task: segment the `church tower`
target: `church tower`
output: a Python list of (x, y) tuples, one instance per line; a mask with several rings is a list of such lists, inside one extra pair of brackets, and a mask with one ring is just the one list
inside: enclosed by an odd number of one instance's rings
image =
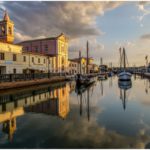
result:
[(7, 11), (5, 11), (4, 16), (2, 21), (0, 21), (0, 42), (13, 43), (14, 41), (14, 24), (10, 19), (8, 14)]

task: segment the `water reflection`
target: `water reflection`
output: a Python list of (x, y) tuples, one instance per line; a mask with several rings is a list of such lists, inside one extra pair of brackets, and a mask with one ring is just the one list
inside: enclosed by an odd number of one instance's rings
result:
[[(137, 76), (135, 82), (118, 82), (116, 76), (103, 81), (99, 81), (87, 88), (83, 87), (81, 89), (77, 89), (74, 82), (64, 83), (52, 86), (47, 85), (29, 89), (25, 89), (0, 93), (0, 125), (1, 129), (0, 140), (0, 147), (3, 148), (142, 148), (149, 147), (150, 139), (150, 120), (149, 116), (150, 112), (149, 92), (145, 93), (145, 86), (149, 91), (149, 80), (143, 79), (142, 80)], [(13, 142), (8, 142), (8, 139)], [(123, 109), (121, 108), (123, 103)]]
[(9, 94), (5, 93), (0, 95), (0, 122), (2, 125), (2, 131), (7, 134), (8, 134), (8, 137), (9, 141), (12, 141), (14, 132), (15, 132), (16, 128), (16, 118), (25, 114), (26, 113), (30, 112), (37, 113), (42, 113), (44, 114), (57, 116), (60, 118), (65, 119), (67, 116), (69, 112), (69, 94), (73, 87), (73, 84), (68, 84), (62, 83), (62, 84), (51, 87), (47, 86), (43, 88), (33, 90), (33, 89), (20, 92), (17, 91)]
[(132, 83), (131, 80), (129, 81), (119, 81), (118, 83), (120, 90), (120, 98), (122, 101), (124, 111), (126, 109), (126, 105), (127, 99), (128, 98), (127, 91), (132, 87)]
[(87, 118), (89, 122), (90, 120), (90, 100), (93, 94), (94, 87), (94, 83), (92, 84), (91, 85), (87, 87), (83, 86), (79, 87), (76, 86), (75, 91), (78, 97), (79, 95), (80, 98), (79, 103), (80, 111), (79, 112), (80, 116), (82, 116), (83, 110), (83, 97), (85, 100), (86, 104), (86, 108)]

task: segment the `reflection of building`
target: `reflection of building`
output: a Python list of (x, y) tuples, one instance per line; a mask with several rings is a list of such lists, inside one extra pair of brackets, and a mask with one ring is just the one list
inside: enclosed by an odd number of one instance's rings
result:
[(30, 112), (43, 113), (47, 114), (54, 115), (58, 116), (64, 119), (67, 115), (69, 111), (69, 87), (68, 85), (63, 87), (62, 87), (49, 92), (49, 98), (47, 100), (40, 103), (38, 103), (34, 105), (29, 105), (29, 106), (25, 108), (26, 112)]
[(12, 118), (11, 120), (8, 120), (3, 123), (3, 126), (2, 131), (7, 134), (8, 134), (8, 137), (11, 142), (13, 139), (13, 135), (16, 129), (16, 118)]
[(24, 114), (24, 112), (23, 108), (19, 108), (15, 109), (11, 111), (4, 112), (1, 114), (0, 115), (0, 123), (2, 123), (2, 131), (7, 134), (8, 134), (8, 137), (9, 141), (12, 141), (14, 132), (15, 132), (16, 128), (16, 117), (20, 116)]
[(13, 140), (13, 133), (15, 132), (16, 128), (16, 119), (18, 116), (22, 116), (26, 112), (31, 112), (42, 113), (50, 115), (54, 115), (64, 119), (66, 118), (68, 113), (69, 113), (69, 95), (70, 87), (64, 83), (59, 86), (54, 86), (54, 89), (50, 87), (45, 87), (41, 89), (28, 90), (26, 91), (13, 93), (13, 95), (5, 94), (1, 94), (0, 99), (0, 124), (2, 124), (2, 131), (8, 135), (9, 140)]

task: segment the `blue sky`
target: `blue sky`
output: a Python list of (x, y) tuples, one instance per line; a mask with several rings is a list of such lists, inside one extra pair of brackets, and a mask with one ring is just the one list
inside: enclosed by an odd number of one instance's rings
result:
[(41, 1), (27, 2), (6, 2), (0, 1), (0, 17), (2, 18), (4, 10), (7, 10), (11, 18), (15, 24), (15, 42), (31, 39), (46, 37), (56, 36), (63, 32), (69, 37), (69, 58), (78, 57), (78, 51), (82, 49), (82, 55), (85, 55), (86, 49), (86, 42), (88, 39), (90, 46), (90, 55), (94, 58), (96, 63), (100, 63), (99, 62), (100, 57), (103, 57), (104, 62), (108, 64), (108, 63), (112, 62), (114, 65), (118, 65), (119, 59), (119, 52), (118, 50), (120, 46), (124, 46), (127, 52), (129, 61), (131, 65), (145, 65), (144, 57), (150, 53), (150, 2), (138, 1), (140, 2), (122, 1), (114, 1), (110, 2), (106, 1), (93, 2), (95, 1), (87, 2), (73, 2), (69, 1), (65, 2), (47, 2)]

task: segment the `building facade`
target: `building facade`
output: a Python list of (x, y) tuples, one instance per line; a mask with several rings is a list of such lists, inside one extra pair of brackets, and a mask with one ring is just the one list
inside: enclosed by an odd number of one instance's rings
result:
[(8, 11), (5, 11), (4, 16), (2, 21), (0, 21), (0, 41), (3, 42), (9, 43), (13, 43), (14, 39), (14, 25), (13, 21), (11, 21), (7, 12)]
[(48, 57), (47, 55), (30, 53), (31, 52), (22, 52), (22, 46), (6, 43), (0, 42), (0, 74), (4, 74), (21, 73), (33, 73), (46, 72), (44, 73), (51, 72), (56, 72), (55, 67), (56, 69), (56, 63), (55, 65), (56, 58), (54, 57)]
[(11, 21), (7, 12), (5, 10), (4, 16), (2, 21), (0, 21), (0, 74), (22, 73), (27, 73), (48, 72), (67, 72), (68, 68), (68, 40), (63, 33), (57, 37), (37, 40), (33, 40), (22, 42), (18, 44), (13, 44), (14, 40), (14, 25), (13, 21)]
[(79, 66), (77, 61), (69, 60), (68, 61), (68, 67), (69, 65), (68, 69), (69, 68), (68, 72), (70, 75), (74, 75), (78, 73), (79, 73), (79, 67), (78, 69)]
[(19, 44), (23, 46), (23, 52), (27, 52), (41, 54), (47, 55), (49, 57), (53, 57), (57, 58), (55, 60), (56, 68), (56, 72), (68, 72), (68, 38), (63, 34), (58, 35), (60, 36), (50, 38), (40, 39), (24, 41), (20, 43)]
[[(71, 59), (69, 60), (72, 62), (76, 62), (77, 64), (76, 69), (74, 67), (74, 70), (78, 70), (76, 72), (76, 73), (80, 73), (81, 72), (81, 74), (86, 74), (87, 72), (87, 58), (85, 57), (81, 57), (81, 61), (79, 58)], [(93, 58), (89, 58), (88, 62), (89, 61), (88, 69), (89, 67), (89, 73), (90, 71), (90, 67), (93, 62)], [(80, 69), (80, 64), (81, 66), (81, 71)]]

